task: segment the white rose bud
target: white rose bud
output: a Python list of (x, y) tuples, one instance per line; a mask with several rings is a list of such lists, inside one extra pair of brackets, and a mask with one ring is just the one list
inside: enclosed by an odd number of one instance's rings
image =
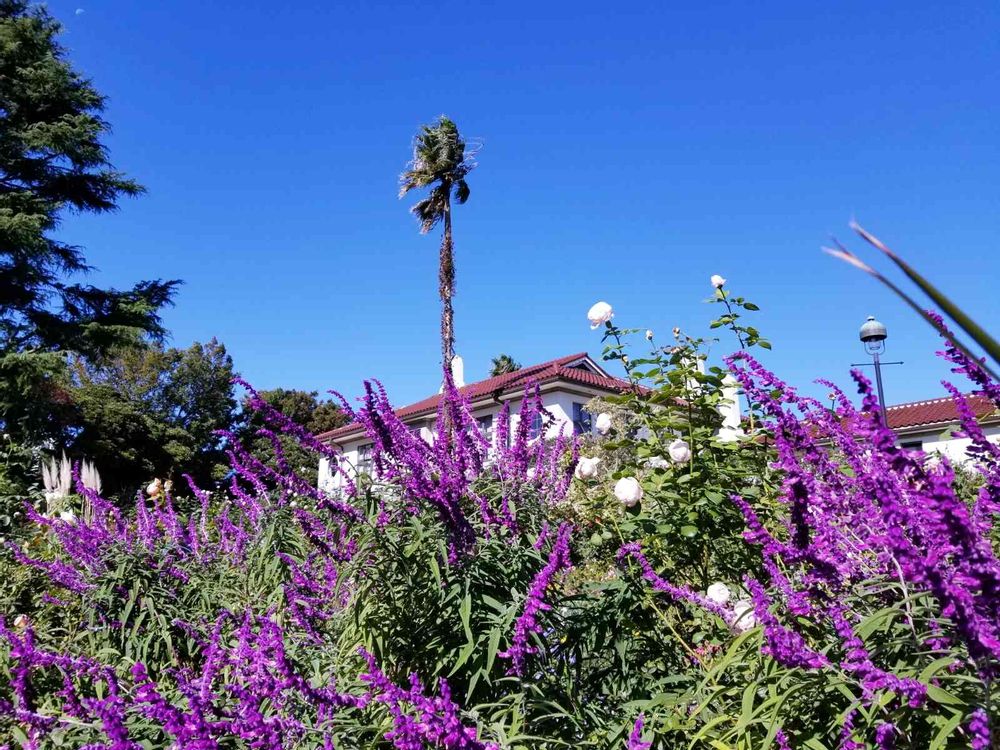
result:
[(162, 485), (159, 479), (155, 479), (147, 485), (146, 490), (146, 494), (150, 497), (154, 497), (160, 494), (162, 490)]
[(751, 629), (757, 625), (757, 619), (754, 612), (753, 604), (749, 600), (743, 599), (736, 602), (733, 606), (733, 612), (734, 618), (733, 627), (740, 632), (745, 632)]
[(643, 490), (637, 479), (630, 477), (623, 477), (616, 482), (614, 489), (614, 493), (616, 497), (621, 503), (627, 507), (633, 507), (643, 498)]
[(710, 281), (714, 288), (718, 289), (724, 286), (727, 280), (721, 276), (717, 274), (711, 276)]
[(709, 586), (706, 593), (707, 598), (714, 603), (722, 605), (728, 602), (731, 596), (731, 593), (729, 589), (724, 583), (716, 582)]
[(600, 413), (596, 419), (595, 426), (598, 433), (605, 436), (611, 429), (612, 425), (612, 420), (610, 414), (606, 413)]
[(653, 331), (648, 329), (645, 334), (645, 337), (647, 341), (652, 341), (654, 336)]
[(592, 306), (588, 312), (587, 316), (591, 324), (591, 328), (595, 329), (599, 326), (611, 320), (614, 315), (613, 308), (607, 302), (599, 301)]
[(13, 625), (18, 629), (22, 630), (28, 627), (30, 623), (28, 616), (22, 613), (16, 616), (13, 621)]
[(590, 458), (586, 457), (581, 457), (578, 461), (574, 472), (576, 477), (581, 480), (589, 480), (595, 478), (598, 472), (598, 466), (602, 460), (597, 457)]
[(684, 464), (690, 461), (692, 456), (690, 446), (683, 440), (677, 439), (668, 446), (668, 454), (673, 462), (679, 464)]

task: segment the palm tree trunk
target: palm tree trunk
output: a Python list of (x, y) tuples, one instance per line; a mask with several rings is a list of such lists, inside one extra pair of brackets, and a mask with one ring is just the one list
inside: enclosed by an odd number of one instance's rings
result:
[(442, 303), (441, 328), (441, 336), (443, 367), (446, 373), (450, 373), (453, 356), (454, 338), (452, 298), (454, 293), (455, 279), (455, 273), (453, 253), (452, 226), (449, 202), (445, 204), (443, 222), (444, 227), (439, 260), (439, 292)]

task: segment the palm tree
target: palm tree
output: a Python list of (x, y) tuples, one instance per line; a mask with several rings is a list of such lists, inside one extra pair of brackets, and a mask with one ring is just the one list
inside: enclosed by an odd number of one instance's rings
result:
[(491, 360), (490, 376), (493, 377), (504, 374), (514, 372), (521, 369), (521, 364), (517, 362), (508, 354), (501, 354)]
[(430, 188), (429, 193), (412, 207), (411, 211), (420, 221), (421, 233), (427, 233), (439, 223), (444, 225), (439, 257), (439, 293), (442, 302), (441, 333), (443, 365), (446, 372), (450, 371), (451, 364), (454, 354), (454, 329), (452, 299), (455, 288), (455, 272), (453, 252), (451, 206), (452, 197), (459, 204), (465, 204), (471, 192), (465, 178), (475, 165), (454, 122), (442, 114), (432, 125), (423, 125), (413, 141), (413, 157), (406, 170), (401, 176), (400, 198), (413, 189)]

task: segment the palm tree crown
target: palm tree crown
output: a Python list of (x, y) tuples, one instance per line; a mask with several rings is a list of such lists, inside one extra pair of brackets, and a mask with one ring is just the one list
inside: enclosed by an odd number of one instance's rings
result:
[(439, 271), (439, 292), (442, 302), (441, 330), (443, 365), (448, 371), (453, 357), (454, 335), (452, 300), (455, 284), (451, 215), (452, 197), (459, 204), (465, 204), (471, 192), (465, 178), (475, 166), (455, 123), (443, 114), (435, 123), (422, 126), (413, 143), (413, 157), (400, 179), (400, 198), (415, 189), (430, 188), (429, 193), (412, 207), (411, 211), (419, 220), (422, 233), (427, 233), (439, 223), (443, 223), (443, 234), (440, 248)]
[(490, 375), (492, 377), (516, 371), (521, 369), (521, 364), (517, 362), (508, 354), (501, 354), (496, 357), (492, 358), (491, 364)]

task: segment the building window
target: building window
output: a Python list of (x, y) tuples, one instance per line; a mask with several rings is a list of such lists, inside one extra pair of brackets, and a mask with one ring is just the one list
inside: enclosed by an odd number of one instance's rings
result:
[(913, 440), (911, 441), (901, 442), (900, 445), (901, 448), (906, 450), (921, 451), (923, 448), (923, 444), (921, 440)]
[(373, 456), (372, 458), (373, 445), (371, 443), (359, 446), (358, 455), (357, 470), (359, 474), (371, 474), (373, 466)]
[(493, 424), (493, 415), (476, 418), (477, 425), (481, 433), (488, 445), (492, 446), (494, 437)]
[(532, 439), (539, 437), (541, 435), (543, 427), (543, 419), (541, 413), (536, 413), (532, 416), (527, 438)]
[(586, 411), (583, 404), (575, 402), (572, 404), (573, 414), (573, 420), (574, 434), (588, 434), (592, 432), (592, 419), (590, 413)]

